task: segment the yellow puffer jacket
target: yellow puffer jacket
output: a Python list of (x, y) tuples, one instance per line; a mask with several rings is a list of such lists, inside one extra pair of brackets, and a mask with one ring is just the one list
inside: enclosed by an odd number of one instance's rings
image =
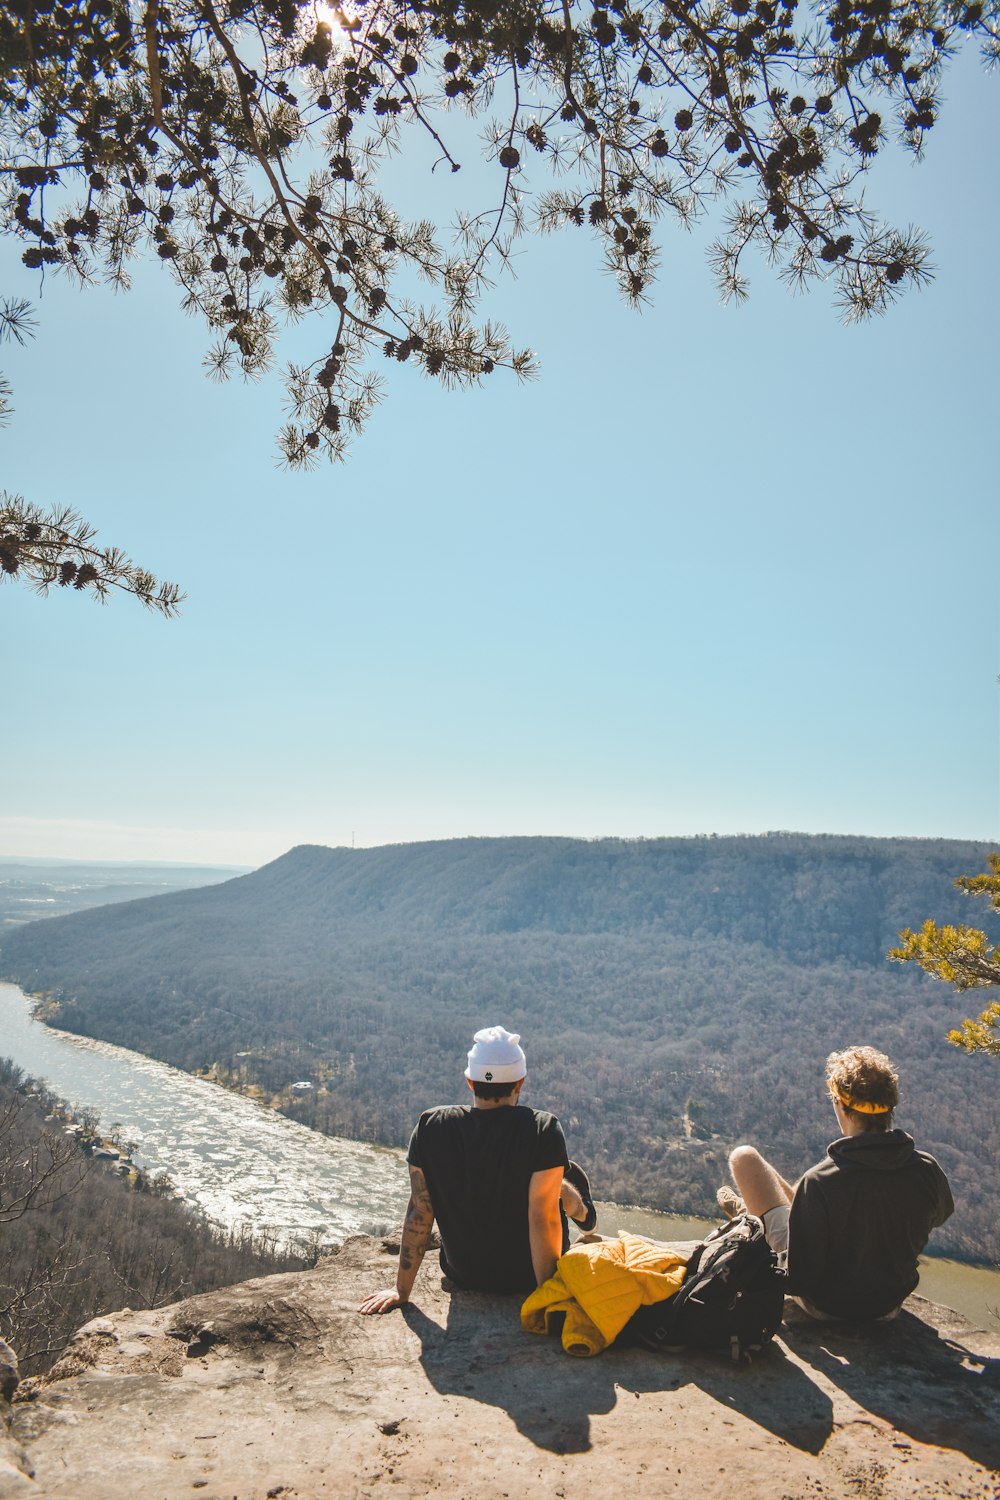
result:
[(637, 1308), (671, 1297), (680, 1288), (686, 1265), (686, 1257), (622, 1230), (616, 1240), (576, 1244), (558, 1260), (555, 1274), (528, 1296), (521, 1309), (521, 1325), (528, 1332), (547, 1333), (555, 1316), (565, 1314), (562, 1330), (562, 1345), (568, 1354), (584, 1357), (596, 1355), (613, 1342)]

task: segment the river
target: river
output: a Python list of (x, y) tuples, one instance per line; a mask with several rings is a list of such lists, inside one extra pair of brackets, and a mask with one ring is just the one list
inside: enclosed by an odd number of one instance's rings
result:
[(134, 1145), (133, 1160), (150, 1173), (168, 1175), (180, 1196), (214, 1222), (227, 1226), (239, 1223), (270, 1230), (282, 1240), (307, 1237), (315, 1230), (328, 1242), (400, 1221), (407, 1201), (407, 1182), (402, 1152), (318, 1134), (239, 1095), (124, 1048), (51, 1029), (33, 1018), (31, 1000), (15, 985), (0, 982), (0, 1055), (9, 1056), (27, 1073), (39, 1079), (77, 1113), (88, 1109), (100, 1115), (102, 1129)]
[[(41, 1080), (76, 1112), (97, 1112), (105, 1132), (112, 1130), (134, 1145), (133, 1160), (153, 1174), (166, 1173), (187, 1202), (220, 1225), (246, 1224), (273, 1232), (282, 1242), (318, 1234), (324, 1242), (338, 1242), (351, 1234), (377, 1231), (400, 1221), (408, 1198), (403, 1151), (320, 1135), (241, 1096), (124, 1048), (51, 1029), (33, 1018), (31, 1000), (15, 985), (0, 982), (0, 1056), (9, 1056), (27, 1073)], [(980, 1327), (1000, 1327), (1000, 1272), (927, 1256), (922, 1259), (920, 1293), (961, 1312)], [(620, 1228), (669, 1240), (703, 1237), (712, 1223), (607, 1203), (598, 1205), (602, 1230)]]

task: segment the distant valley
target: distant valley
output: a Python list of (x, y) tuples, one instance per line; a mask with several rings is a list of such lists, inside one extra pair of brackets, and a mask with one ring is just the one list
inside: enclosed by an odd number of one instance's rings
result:
[(974, 1006), (945, 987), (884, 959), (900, 928), (930, 917), (981, 924), (989, 918), (953, 889), (953, 877), (980, 868), (990, 846), (946, 840), (895, 840), (778, 834), (762, 837), (583, 841), (553, 838), (470, 839), (360, 850), (300, 847), (254, 873), (216, 884), (8, 928), (0, 938), (0, 974), (47, 997), (47, 1013), (62, 1027), (136, 1048), (187, 1069), (206, 1070), (327, 1133), (402, 1145), (421, 1108), (463, 1097), (464, 1052), (475, 1027), (498, 1020), (522, 1033), (530, 1062), (526, 1101), (557, 1111), (600, 1196), (679, 1212), (710, 1213), (728, 1149), (741, 1138), (764, 1145), (792, 1176), (823, 1150), (834, 1129), (821, 1087), (827, 1052), (859, 1040), (883, 1047), (901, 1065), (904, 1093), (899, 1122), (943, 1160), (960, 1209), (936, 1243), (965, 1258), (1000, 1261), (1000, 1116), (997, 1063), (963, 1056), (944, 1041), (945, 1030)]
[(243, 868), (180, 865), (172, 863), (98, 862), (66, 860), (21, 859), (2, 857), (0, 861), (0, 943), (3, 930), (37, 920), (122, 901), (134, 900), (179, 889), (203, 887), (246, 872)]

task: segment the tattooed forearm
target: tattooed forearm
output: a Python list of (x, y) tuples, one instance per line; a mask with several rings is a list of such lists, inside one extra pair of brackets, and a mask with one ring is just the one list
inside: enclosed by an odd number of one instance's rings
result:
[(422, 1170), (410, 1166), (411, 1192), (401, 1236), (395, 1291), (383, 1291), (372, 1294), (363, 1301), (358, 1310), (363, 1314), (383, 1313), (407, 1303), (429, 1241), (434, 1220), (434, 1212), (429, 1191)]
[(417, 1269), (427, 1247), (433, 1223), (433, 1212), (429, 1205), (425, 1208), (411, 1199), (408, 1207), (401, 1237), (400, 1254), (400, 1267), (404, 1269)]
[(410, 1167), (411, 1193), (406, 1212), (401, 1238), (397, 1278), (397, 1290), (404, 1299), (408, 1296), (428, 1245), (434, 1220), (434, 1213), (429, 1191), (422, 1170)]

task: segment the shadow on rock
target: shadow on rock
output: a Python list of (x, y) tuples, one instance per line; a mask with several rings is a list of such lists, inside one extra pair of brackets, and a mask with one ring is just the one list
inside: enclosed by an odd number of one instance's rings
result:
[[(568, 1360), (554, 1343), (546, 1349), (541, 1340), (523, 1333), (517, 1323), (518, 1303), (511, 1300), (511, 1330), (498, 1333), (495, 1326), (495, 1297), (455, 1291), (450, 1298), (446, 1327), (442, 1328), (412, 1304), (403, 1309), (403, 1317), (421, 1342), (420, 1361), (431, 1383), (442, 1395), (456, 1395), (504, 1409), (522, 1434), (539, 1447), (558, 1454), (583, 1453), (591, 1448), (590, 1416), (612, 1410), (617, 1398), (614, 1375), (598, 1360)], [(558, 1369), (557, 1360), (562, 1359), (566, 1369)]]
[(796, 1355), (849, 1395), (859, 1405), (917, 1441), (957, 1451), (987, 1468), (1000, 1469), (1000, 1359), (976, 1354), (960, 1341), (905, 1310), (889, 1323), (857, 1327), (849, 1324), (817, 1323), (803, 1316), (789, 1318), (781, 1334)]
[(832, 1401), (785, 1353), (780, 1344), (773, 1343), (751, 1363), (736, 1366), (726, 1362), (724, 1356), (690, 1351), (673, 1356), (679, 1384), (690, 1384), (698, 1387), (729, 1411), (737, 1413), (792, 1446), (813, 1455), (819, 1455), (830, 1436), (834, 1425)]
[(591, 1417), (611, 1412), (620, 1396), (676, 1391), (685, 1385), (698, 1387), (729, 1411), (740, 1414), (790, 1444), (813, 1454), (819, 1453), (833, 1429), (831, 1400), (775, 1344), (751, 1366), (734, 1367), (717, 1356), (689, 1352), (667, 1355), (611, 1348), (595, 1358), (582, 1359), (565, 1356), (557, 1339), (525, 1334), (517, 1326), (517, 1304), (512, 1301), (510, 1331), (496, 1329), (496, 1298), (456, 1291), (452, 1294), (444, 1329), (411, 1303), (402, 1310), (404, 1318), (421, 1343), (420, 1361), (435, 1390), (496, 1406), (506, 1412), (522, 1434), (538, 1446), (558, 1454), (583, 1453), (591, 1448)]

